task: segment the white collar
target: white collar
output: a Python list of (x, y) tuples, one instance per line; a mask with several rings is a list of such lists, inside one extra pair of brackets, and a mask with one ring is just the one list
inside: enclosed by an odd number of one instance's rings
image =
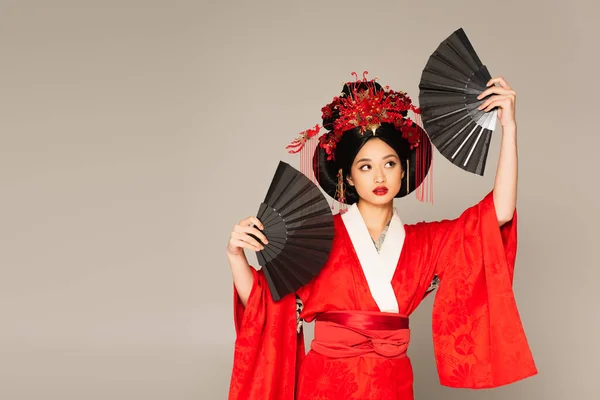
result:
[(398, 304), (391, 283), (392, 278), (397, 267), (405, 237), (405, 231), (404, 226), (395, 207), (387, 233), (379, 253), (377, 251), (357, 205), (353, 204), (346, 213), (342, 214), (342, 219), (347, 230), (362, 268), (370, 291), (381, 312), (398, 312)]

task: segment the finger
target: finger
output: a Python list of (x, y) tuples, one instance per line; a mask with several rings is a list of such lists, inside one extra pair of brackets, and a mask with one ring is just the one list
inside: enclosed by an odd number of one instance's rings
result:
[(260, 238), (263, 243), (268, 244), (268, 240), (264, 234), (259, 230), (253, 227), (242, 227), (242, 228), (241, 232), (248, 233), (250, 233)]
[(491, 94), (495, 94), (506, 95), (511, 94), (516, 96), (516, 92), (514, 90), (510, 89), (506, 89), (501, 87), (495, 86), (492, 87), (487, 89), (477, 96), (477, 99), (482, 99), (490, 95)]
[(265, 247), (257, 241), (246, 233), (239, 232), (235, 232), (233, 233), (232, 234), (232, 239), (239, 240), (246, 243), (250, 244), (253, 247), (257, 248), (261, 250)]
[(236, 239), (231, 241), (232, 246), (234, 246), (240, 248), (245, 248), (254, 251), (258, 251), (262, 250), (248, 243), (241, 240)]
[(244, 226), (250, 226), (254, 223), (252, 219), (254, 217), (250, 216), (240, 221), (239, 225)]
[(254, 226), (258, 227), (260, 229), (264, 229), (264, 227), (260, 221), (255, 217), (249, 217), (239, 222), (241, 223), (234, 226), (233, 231), (236, 232), (250, 232), (245, 228), (254, 228)]
[(263, 231), (264, 227), (264, 226), (260, 220), (254, 216), (250, 216), (241, 221), (240, 224), (242, 226), (256, 226)]
[(259, 228), (260, 230), (264, 230), (264, 226), (260, 220), (257, 217), (253, 216), (252, 216), (248, 218), (250, 218), (252, 222), (252, 224)]
[(502, 97), (501, 95), (495, 95), (485, 100), (482, 104), (477, 107), (478, 110), (482, 110), (487, 107), (490, 103)]
[(501, 99), (499, 99), (490, 103), (484, 110), (484, 112), (488, 112), (494, 108), (495, 107), (507, 108), (507, 107), (509, 104), (509, 100), (505, 98)]
[(486, 86), (490, 86), (496, 84), (496, 83), (500, 85), (501, 88), (512, 90), (512, 89), (505, 79), (503, 79), (505, 78), (501, 76), (499, 77), (493, 78), (487, 82)]
[(505, 106), (508, 107), (513, 104), (514, 104), (516, 98), (512, 95), (496, 95), (498, 96), (493, 96), (488, 99), (479, 106), (478, 109), (481, 110), (488, 108), (491, 103), (500, 100), (507, 100), (509, 104)]
[(264, 246), (251, 236), (244, 232), (236, 232), (231, 236), (234, 238), (241, 240), (250, 244), (251, 245), (260, 249), (264, 249)]

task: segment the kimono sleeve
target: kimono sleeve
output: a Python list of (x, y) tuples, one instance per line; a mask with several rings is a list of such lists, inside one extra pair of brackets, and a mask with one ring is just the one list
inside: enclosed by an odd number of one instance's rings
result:
[(276, 302), (272, 298), (263, 271), (257, 271), (252, 267), (254, 281), (246, 307), (242, 304), (234, 286), (234, 319), (236, 336), (233, 367), (228, 400), (294, 400), (297, 372), (305, 353), (303, 335), (296, 332), (296, 299), (293, 293)]
[(519, 315), (512, 288), (517, 245), (517, 214), (515, 210), (512, 220), (500, 227), (493, 200), (492, 191), (481, 202), (468, 209), (457, 219), (440, 224), (437, 234), (440, 247), (434, 273), (440, 278), (440, 285), (434, 302), (432, 324), (434, 351), (441, 385), (460, 388), (491, 388), (511, 383), (536, 374), (537, 372)]

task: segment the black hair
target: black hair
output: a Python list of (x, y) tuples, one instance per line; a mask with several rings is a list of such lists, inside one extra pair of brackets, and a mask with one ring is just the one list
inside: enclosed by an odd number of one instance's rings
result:
[[(405, 173), (402, 179), (400, 191), (394, 197), (401, 197), (405, 196), (421, 184), (424, 178), (423, 170), (428, 171), (431, 163), (432, 147), (426, 135), (423, 131), (424, 141), (418, 146), (421, 151), (420, 168), (420, 173), (417, 177), (417, 151), (411, 150), (408, 140), (402, 137), (402, 132), (391, 123), (382, 123), (374, 132), (370, 130), (363, 132), (358, 127), (343, 132), (340, 140), (337, 144), (333, 160), (327, 160), (328, 155), (323, 148), (317, 145), (313, 158), (313, 170), (322, 188), (328, 195), (337, 200), (336, 193), (339, 169), (341, 168), (344, 177), (346, 204), (350, 205), (358, 202), (359, 197), (354, 187), (350, 185), (347, 180), (356, 156), (365, 144), (370, 140), (377, 138), (389, 145), (398, 155), (402, 169)], [(369, 82), (358, 81), (345, 84), (340, 97), (344, 98), (352, 95), (356, 91), (372, 89), (376, 92), (383, 89), (379, 84), (373, 81)], [(323, 119), (323, 127), (329, 131), (326, 135), (333, 135), (334, 121), (339, 117), (339, 113), (335, 108), (329, 117)], [(403, 117), (407, 117), (407, 112), (402, 112)], [(407, 172), (407, 159), (409, 168)]]
[[(347, 178), (350, 174), (351, 168), (357, 155), (365, 144), (370, 140), (377, 138), (389, 145), (395, 151), (399, 158), (402, 170), (406, 172), (406, 160), (411, 157), (411, 151), (407, 140), (402, 137), (402, 133), (391, 124), (384, 123), (374, 131), (370, 130), (363, 132), (358, 127), (344, 132), (335, 149), (334, 160), (327, 160), (327, 156), (326, 152), (318, 147), (313, 160), (313, 167), (320, 184), (330, 196), (334, 197), (337, 184), (337, 177), (340, 167), (344, 177), (346, 201), (347, 204), (353, 204), (358, 202), (359, 197), (354, 187), (348, 184)], [(403, 178), (400, 192), (397, 197), (406, 194), (406, 180), (408, 175), (412, 176), (415, 174), (409, 173)], [(410, 166), (411, 171), (415, 167)], [(333, 134), (330, 131), (327, 135)]]

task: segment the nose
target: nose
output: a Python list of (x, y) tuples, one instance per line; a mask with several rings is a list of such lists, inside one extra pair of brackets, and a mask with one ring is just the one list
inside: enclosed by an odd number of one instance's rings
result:
[(385, 180), (385, 176), (382, 170), (378, 169), (375, 176), (375, 183), (384, 183), (386, 179)]

